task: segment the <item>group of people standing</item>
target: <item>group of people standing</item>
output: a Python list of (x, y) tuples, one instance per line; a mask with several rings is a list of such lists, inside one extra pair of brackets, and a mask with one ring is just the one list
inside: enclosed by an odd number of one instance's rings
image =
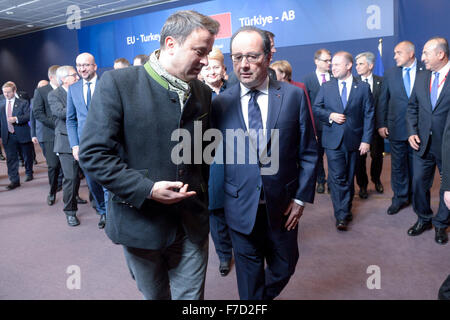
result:
[[(271, 62), (275, 51), (274, 34), (251, 26), (240, 28), (231, 37), (230, 50), (234, 70), (226, 81), (223, 54), (212, 46), (220, 24), (211, 18), (194, 11), (178, 11), (167, 19), (161, 31), (160, 48), (153, 52), (143, 67), (128, 67), (106, 72), (98, 80), (94, 57), (87, 53), (80, 54), (76, 61), (77, 70), (68, 66), (58, 68), (57, 74), (62, 87), (48, 94), (51, 113), (57, 119), (56, 130), (62, 137), (66, 128), (65, 148), (58, 151), (70, 178), (75, 174), (77, 162), (84, 172), (102, 218), (106, 218), (106, 234), (114, 243), (122, 245), (128, 267), (145, 299), (203, 299), (208, 252), (209, 226), (221, 262), (218, 270), (224, 277), (229, 271), (233, 255), (240, 299), (276, 299), (294, 273), (298, 259), (298, 224), (307, 203), (313, 203), (316, 192), (324, 194), (327, 184), (332, 200), (337, 231), (346, 231), (352, 218), (355, 171), (362, 199), (367, 198), (368, 179), (365, 170), (365, 157), (370, 150), (372, 157), (371, 177), (377, 192), (385, 192), (380, 179), (384, 137), (391, 141), (393, 201), (386, 213), (395, 214), (412, 200), (418, 220), (407, 232), (413, 237), (435, 225), (437, 243), (446, 244), (449, 212), (443, 201), (450, 202), (448, 167), (444, 167), (444, 177), (438, 214), (433, 218), (430, 206), (430, 192), (435, 166), (441, 171), (448, 155), (450, 93), (447, 76), (450, 66), (447, 40), (435, 37), (426, 43), (422, 57), (427, 72), (414, 57), (414, 45), (405, 41), (395, 47), (396, 67), (386, 72), (384, 79), (373, 75), (374, 55), (365, 51), (356, 57), (356, 67), (359, 77), (353, 77), (352, 70), (355, 61), (350, 53), (341, 50), (333, 55), (326, 49), (318, 50), (314, 56), (317, 69), (300, 83), (292, 81), (292, 68), (287, 61)], [(212, 145), (195, 140), (195, 135), (210, 136), (210, 128), (221, 136), (215, 143), (214, 162), (205, 161), (205, 155)], [(69, 224), (76, 225), (75, 209), (69, 205), (65, 211)], [(323, 167), (324, 152), (328, 163), (328, 178)], [(174, 154), (181, 155), (183, 161), (175, 161)], [(69, 187), (74, 190), (79, 182), (72, 182)], [(107, 216), (104, 204), (109, 199)], [(205, 83), (198, 80), (200, 72)], [(16, 124), (25, 121), (17, 117)]]

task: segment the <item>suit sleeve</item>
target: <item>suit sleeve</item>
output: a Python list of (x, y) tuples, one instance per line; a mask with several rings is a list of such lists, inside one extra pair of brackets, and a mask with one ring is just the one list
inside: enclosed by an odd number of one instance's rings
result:
[(55, 119), (52, 117), (48, 117), (45, 110), (45, 104), (44, 97), (42, 97), (41, 92), (37, 89), (36, 88), (34, 93), (33, 100), (33, 111), (35, 119), (38, 120), (46, 126), (52, 129), (54, 129), (56, 125), (55, 124)]
[(302, 89), (299, 117), (299, 131), (300, 142), (298, 158), (299, 169), (299, 178), (298, 176), (299, 186), (296, 192), (296, 199), (306, 202), (313, 203), (315, 194), (316, 172), (318, 157), (318, 148), (312, 123), (312, 121), (307, 104), (306, 95)]
[(30, 121), (31, 133), (31, 137), (36, 137), (36, 121), (33, 114), (33, 110), (32, 103), (30, 105)]
[(325, 108), (324, 90), (324, 85), (322, 85), (319, 91), (312, 107), (314, 116), (316, 117), (325, 124), (329, 126), (331, 126), (329, 119), (331, 112)]
[(79, 155), (80, 165), (85, 172), (100, 184), (119, 197), (137, 208), (141, 207), (153, 188), (154, 182), (152, 181), (136, 170), (128, 167), (128, 164), (124, 162), (120, 156), (120, 152), (123, 152), (123, 143), (122, 138), (124, 112), (119, 91), (115, 82), (110, 73), (106, 72), (98, 83), (91, 104), (82, 134)]
[(66, 120), (67, 111), (65, 106), (61, 100), (56, 93), (56, 91), (52, 91), (48, 96), (48, 101), (52, 112), (55, 117), (62, 120)]
[(67, 96), (66, 117), (66, 127), (67, 129), (70, 146), (72, 148), (79, 145), (78, 132), (78, 124), (77, 115), (74, 103), (73, 104), (72, 91), (70, 86), (68, 92)]
[(373, 134), (374, 128), (374, 109), (373, 96), (368, 85), (367, 88), (366, 93), (365, 91), (363, 103), (364, 105), (364, 121), (363, 134), (361, 142), (364, 142), (370, 144), (372, 141)]
[(447, 113), (447, 118), (445, 127), (442, 139), (443, 139), (442, 148), (442, 180), (441, 189), (445, 191), (450, 191), (450, 112)]
[[(407, 111), (406, 116), (406, 122), (408, 134), (408, 136), (417, 135), (418, 135), (418, 121), (419, 107), (419, 103), (417, 97), (416, 90), (412, 90), (412, 93), (408, 103)], [(417, 78), (416, 81), (417, 83)]]
[(387, 77), (385, 77), (382, 82), (381, 90), (380, 95), (378, 99), (378, 103), (376, 111), (376, 127), (377, 129), (385, 127), (387, 127), (388, 105), (390, 97), (388, 82), (386, 78)]
[(20, 100), (20, 103), (24, 106), (22, 107), (23, 113), (17, 115), (17, 123), (20, 124), (26, 124), (29, 122), (30, 118), (30, 111), (29, 102), (26, 100)]

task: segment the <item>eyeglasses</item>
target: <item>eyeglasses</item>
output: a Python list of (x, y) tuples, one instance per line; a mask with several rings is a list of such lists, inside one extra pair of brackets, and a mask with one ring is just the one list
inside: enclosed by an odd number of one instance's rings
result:
[(86, 68), (92, 65), (95, 65), (93, 64), (76, 64), (76, 67), (79, 68)]
[(317, 60), (329, 63), (331, 63), (332, 60), (330, 59), (320, 59), (320, 58)]
[(232, 54), (231, 57), (233, 62), (241, 62), (243, 59), (245, 57), (249, 63), (254, 63), (258, 62), (260, 56), (264, 54), (262, 53), (253, 53), (249, 54), (244, 54), (246, 55), (240, 54)]
[(77, 78), (78, 76), (78, 74), (76, 73), (72, 73), (74, 74), (69, 74), (65, 77), (73, 76), (71, 77)]

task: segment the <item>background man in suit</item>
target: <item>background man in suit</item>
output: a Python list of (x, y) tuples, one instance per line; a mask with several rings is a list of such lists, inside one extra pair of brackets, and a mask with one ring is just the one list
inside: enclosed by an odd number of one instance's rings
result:
[[(42, 151), (44, 148), (41, 142), (44, 138), (43, 137), (43, 124), (39, 121), (36, 120), (34, 116), (32, 111), (33, 107), (32, 105), (33, 103), (33, 99), (30, 104), (30, 121), (31, 133), (32, 141), (35, 145), (40, 144)], [(42, 80), (38, 82), (37, 88), (40, 88), (45, 86), (49, 84), (50, 83), (46, 80)]]
[[(67, 95), (67, 111), (66, 124), (69, 141), (73, 156), (76, 161), (80, 161), (78, 155), (80, 141), (93, 93), (96, 87), (98, 80), (96, 72), (97, 68), (94, 57), (88, 53), (82, 53), (76, 57), (76, 64), (77, 70), (82, 80), (75, 83), (69, 87)], [(106, 221), (106, 202), (104, 189), (94, 180), (90, 178), (88, 174), (85, 174), (87, 184), (96, 204), (96, 209), (100, 216), (100, 220), (98, 224), (98, 228), (104, 228)]]
[(148, 61), (149, 57), (148, 55), (144, 54), (140, 54), (136, 56), (135, 56), (133, 60), (133, 66), (138, 66), (143, 65)]
[(413, 173), (412, 166), (412, 150), (408, 142), (408, 134), (406, 124), (406, 112), (408, 104), (408, 100), (413, 90), (416, 77), (423, 69), (423, 64), (417, 61), (415, 57), (415, 49), (414, 44), (409, 41), (401, 41), (394, 49), (394, 58), (396, 62), (396, 66), (388, 70), (384, 73), (383, 82), (378, 104), (376, 120), (376, 127), (381, 137), (385, 139), (389, 139), (391, 152), (391, 184), (393, 192), (392, 204), (387, 211), (388, 216), (398, 213), (403, 208), (409, 205), (412, 190), (411, 185)]
[(54, 133), (56, 119), (52, 113), (48, 101), (48, 93), (58, 87), (56, 76), (56, 70), (58, 69), (59, 65), (53, 65), (48, 70), (48, 75), (50, 82), (48, 85), (35, 89), (33, 100), (33, 115), (36, 120), (42, 122), (42, 140), (40, 141), (47, 164), (48, 168), (48, 176), (50, 188), (47, 198), (47, 204), (51, 206), (55, 203), (58, 186), (58, 178), (61, 169), (59, 159), (53, 150), (54, 146), (55, 132)]
[[(376, 119), (376, 117), (382, 83), (382, 77), (373, 74), (375, 58), (374, 54), (370, 52), (364, 52), (357, 55), (355, 59), (356, 63), (356, 70), (359, 76), (358, 79), (369, 83), (373, 97), (374, 113)], [(384, 189), (380, 179), (383, 163), (384, 139), (379, 135), (378, 131), (374, 130), (370, 149), (371, 161), (370, 173), (372, 182), (375, 184), (375, 190), (379, 193), (383, 193)], [(360, 188), (359, 195), (360, 198), (365, 199), (368, 197), (367, 189), (368, 183), (368, 177), (366, 171), (366, 162), (367, 154), (357, 156), (356, 175), (356, 181)]]
[[(234, 138), (225, 139), (223, 144), (225, 157), (231, 144), (234, 151), (233, 159), (246, 150), (253, 150), (259, 162), (251, 163), (252, 154), (245, 154), (245, 164), (240, 164), (224, 162), (224, 205), (226, 221), (229, 227), (235, 258), (239, 294), (241, 299), (273, 299), (278, 295), (288, 282), (294, 271), (299, 256), (297, 240), (297, 223), (303, 212), (305, 202), (313, 202), (315, 191), (314, 185), (317, 156), (317, 146), (304, 91), (294, 86), (269, 79), (268, 70), (271, 58), (270, 39), (264, 31), (254, 27), (245, 27), (238, 30), (231, 39), (231, 55), (235, 72), (241, 84), (231, 87), (213, 100), (213, 126), (218, 128), (225, 137), (228, 129), (238, 132), (248, 132), (245, 139), (250, 148), (236, 148)], [(267, 146), (267, 155), (280, 155), (277, 170), (263, 175), (268, 166), (262, 158), (263, 143), (251, 133), (266, 129), (265, 137), (274, 130), (279, 133), (279, 142), (271, 138)], [(273, 158), (269, 165), (275, 165)], [(259, 147), (251, 148), (255, 143)]]
[(67, 222), (69, 226), (78, 226), (79, 222), (76, 216), (77, 208), (77, 197), (80, 184), (79, 169), (78, 163), (73, 157), (68, 138), (66, 123), (66, 117), (67, 93), (69, 86), (76, 82), (79, 78), (75, 69), (71, 66), (62, 66), (57, 69), (56, 75), (60, 86), (56, 89), (50, 92), (48, 96), (48, 100), (52, 111), (56, 118), (55, 138), (54, 151), (58, 155), (64, 175), (62, 187), (63, 191), (63, 198), (64, 206), (63, 210), (66, 215)]
[(130, 66), (130, 62), (125, 58), (119, 58), (114, 61), (114, 65), (113, 68), (116, 69), (125, 68)]
[(444, 193), (444, 201), (448, 209), (450, 210), (450, 112), (448, 112), (447, 117), (446, 123), (443, 135), (442, 142), (442, 180), (441, 189)]
[[(105, 72), (93, 98), (80, 146), (80, 164), (87, 174), (101, 183), (114, 195), (111, 200), (107, 217), (106, 232), (113, 242), (122, 245), (131, 274), (146, 299), (203, 299), (208, 252), (209, 215), (207, 205), (207, 186), (209, 166), (202, 161), (194, 161), (194, 156), (203, 155), (203, 148), (192, 153), (187, 161), (179, 161), (171, 156), (180, 141), (173, 141), (172, 136), (181, 128), (193, 136), (194, 124), (201, 135), (209, 128), (211, 99), (211, 91), (209, 87), (197, 80), (197, 75), (208, 62), (207, 54), (211, 51), (219, 26), (217, 21), (193, 11), (179, 11), (169, 16), (161, 31), (161, 48), (152, 53), (149, 62), (142, 68), (128, 68)], [(188, 146), (194, 150), (194, 140)]]
[(353, 63), (353, 58), (350, 53), (341, 51), (334, 55), (332, 61), (332, 71), (335, 78), (323, 84), (318, 94), (313, 107), (314, 113), (323, 123), (322, 144), (326, 151), (328, 166), (328, 183), (330, 188), (337, 230), (346, 231), (348, 222), (352, 220), (351, 210), (354, 193), (354, 177), (357, 154), (364, 155), (369, 151), (372, 137), (374, 124), (373, 100), (369, 85), (353, 77), (351, 72)]
[[(314, 104), (318, 93), (322, 84), (330, 80), (332, 76), (330, 69), (331, 69), (331, 54), (329, 50), (325, 49), (318, 49), (314, 55), (314, 62), (316, 66), (316, 70), (304, 77), (303, 82), (307, 88), (307, 92), (312, 104)], [(316, 191), (319, 193), (325, 193), (326, 174), (325, 174), (323, 158), (324, 154), (324, 150), (322, 146), (322, 122), (316, 117), (314, 120), (318, 143), (318, 148), (319, 156), (317, 176), (317, 187)]]
[(13, 82), (9, 81), (2, 86), (3, 95), (0, 99), (0, 137), (5, 149), (7, 161), (8, 176), (11, 183), (6, 187), (9, 191), (20, 186), (19, 167), (19, 162), (18, 155), (19, 149), (21, 150), (25, 161), (26, 177), (25, 181), (31, 181), (33, 178), (33, 161), (31, 149), (32, 144), (30, 144), (31, 140), (30, 128), (28, 124), (30, 117), (29, 103), (25, 100), (20, 99), (15, 97), (16, 91), (16, 86)]
[(409, 135), (409, 143), (414, 150), (413, 163), (413, 207), (419, 219), (408, 231), (408, 235), (416, 236), (435, 225), (435, 241), (439, 244), (444, 244), (448, 242), (446, 230), (449, 225), (450, 210), (445, 206), (443, 190), (440, 191), (440, 201), (438, 211), (434, 218), (430, 205), (430, 191), (434, 178), (434, 174), (437, 166), (440, 173), (442, 172), (442, 140), (445, 124), (450, 108), (450, 82), (447, 78), (450, 69), (448, 41), (444, 38), (437, 37), (429, 40), (423, 47), (422, 59), (427, 69), (433, 73), (425, 72), (417, 75), (415, 88), (409, 101), (407, 113), (407, 123)]

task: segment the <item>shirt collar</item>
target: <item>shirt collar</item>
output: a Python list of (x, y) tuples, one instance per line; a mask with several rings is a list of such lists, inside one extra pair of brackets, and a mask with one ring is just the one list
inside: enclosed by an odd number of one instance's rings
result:
[(406, 68), (409, 68), (411, 70), (416, 68), (417, 63), (417, 59), (414, 59), (414, 60), (413, 64), (409, 67), (403, 67), (402, 69), (404, 72)]
[(91, 84), (95, 84), (97, 79), (97, 75), (95, 75), (92, 79), (88, 81), (84, 79), (83, 80), (83, 86), (86, 85), (87, 82), (90, 82)]
[(448, 61), (446, 65), (444, 65), (441, 69), (437, 71), (439, 74), (440, 79), (445, 76), (449, 72), (450, 68), (450, 61)]
[(340, 87), (343, 81), (344, 82), (346, 83), (346, 87), (349, 88), (351, 87), (353, 81), (353, 77), (351, 74), (349, 77), (344, 80), (338, 80), (338, 83)]
[(365, 77), (361, 76), (362, 81), (365, 81), (365, 79), (368, 79), (369, 82), (373, 81), (373, 73), (372, 73), (367, 77)]
[[(263, 83), (259, 86), (255, 88), (257, 90), (264, 94), (268, 95), (269, 77), (267, 76)], [(250, 92), (253, 89), (250, 89), (246, 87), (241, 83), (240, 82), (241, 94), (241, 98)]]

